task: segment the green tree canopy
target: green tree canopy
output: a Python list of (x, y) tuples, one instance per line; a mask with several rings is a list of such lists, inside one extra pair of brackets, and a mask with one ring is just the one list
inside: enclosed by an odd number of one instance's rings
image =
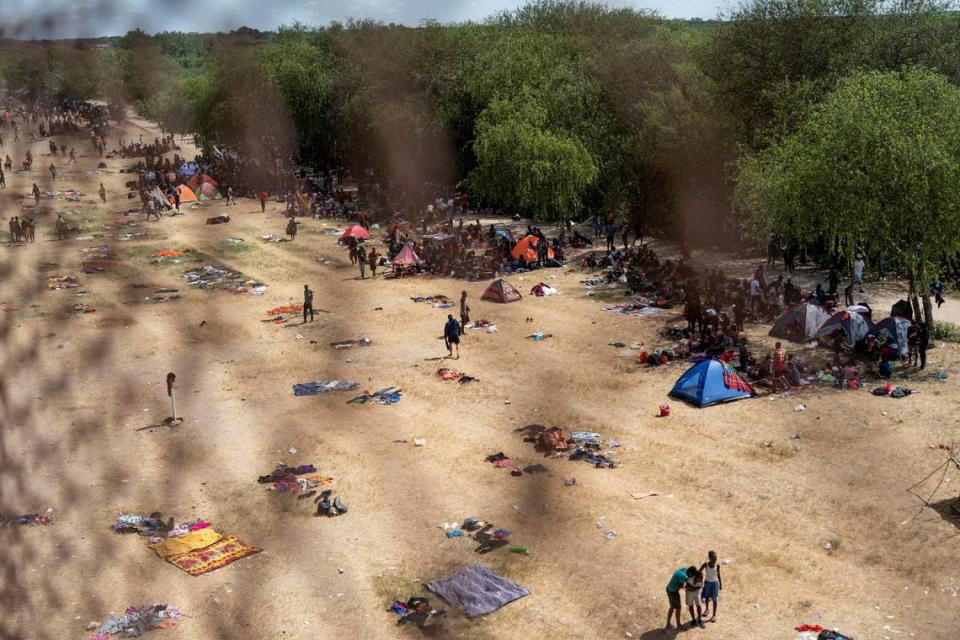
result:
[(762, 152), (741, 162), (736, 197), (758, 237), (772, 229), (790, 238), (812, 241), (825, 238), (831, 247), (848, 254), (853, 250), (897, 256), (907, 267), (912, 279), (925, 282), (933, 266), (944, 256), (960, 250), (960, 106), (960, 89), (940, 74), (918, 68), (897, 72), (866, 72), (850, 77), (813, 109), (798, 129)]

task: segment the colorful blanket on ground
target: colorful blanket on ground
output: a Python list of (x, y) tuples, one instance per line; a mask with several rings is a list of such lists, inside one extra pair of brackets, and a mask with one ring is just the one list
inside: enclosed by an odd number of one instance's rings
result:
[(236, 561), (262, 551), (262, 549), (246, 545), (233, 534), (224, 537), (207, 547), (190, 551), (167, 558), (168, 562), (177, 566), (191, 575), (196, 576), (205, 574), (226, 566)]
[(353, 390), (359, 387), (358, 382), (347, 380), (334, 380), (330, 381), (319, 381), (295, 384), (293, 386), (293, 391), (295, 396), (308, 396), (337, 391)]
[(168, 560), (172, 557), (208, 547), (221, 540), (221, 535), (211, 528), (205, 528), (169, 538), (159, 543), (148, 545), (163, 559)]

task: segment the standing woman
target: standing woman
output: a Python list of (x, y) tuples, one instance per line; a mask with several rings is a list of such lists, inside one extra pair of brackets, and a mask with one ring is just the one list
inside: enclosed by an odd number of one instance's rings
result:
[(467, 299), (468, 296), (466, 291), (462, 291), (460, 301), (460, 309), (461, 325), (460, 332), (463, 336), (465, 326), (470, 320), (469, 314), (470, 308)]

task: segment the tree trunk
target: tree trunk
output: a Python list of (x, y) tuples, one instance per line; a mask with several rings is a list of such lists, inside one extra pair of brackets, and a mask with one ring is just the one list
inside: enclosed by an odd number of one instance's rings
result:
[(932, 332), (934, 322), (933, 305), (929, 295), (924, 295), (922, 298), (923, 313), (924, 321)]

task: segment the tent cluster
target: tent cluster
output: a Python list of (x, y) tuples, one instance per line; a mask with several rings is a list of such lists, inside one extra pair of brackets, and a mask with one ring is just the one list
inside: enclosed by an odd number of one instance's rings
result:
[(804, 302), (789, 309), (780, 317), (769, 332), (770, 336), (798, 343), (817, 341), (825, 345), (831, 345), (835, 339), (839, 338), (842, 345), (852, 350), (859, 342), (871, 334), (881, 338), (881, 342), (896, 350), (897, 357), (906, 357), (908, 352), (908, 333), (912, 325), (910, 317), (903, 317), (902, 310), (895, 305), (891, 316), (877, 323), (873, 323), (871, 309), (865, 305), (856, 305), (850, 306), (832, 315), (824, 308), (810, 302)]

